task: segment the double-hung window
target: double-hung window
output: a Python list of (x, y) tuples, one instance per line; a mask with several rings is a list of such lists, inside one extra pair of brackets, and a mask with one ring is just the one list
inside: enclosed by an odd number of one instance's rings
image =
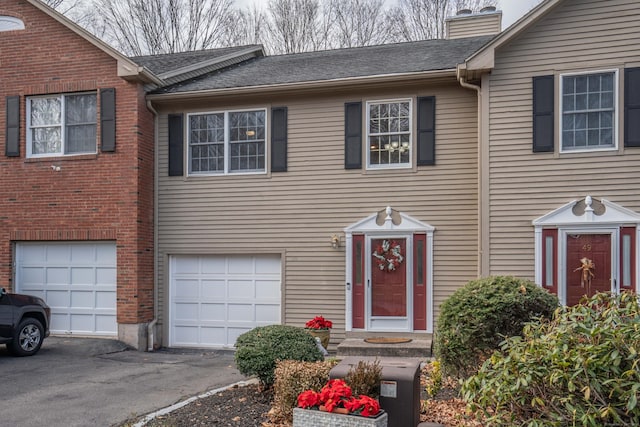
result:
[(566, 75), (561, 75), (561, 151), (567, 151), (605, 149), (613, 149), (617, 147), (616, 125), (617, 71), (608, 71), (584, 74)]
[(368, 167), (373, 168), (398, 167), (411, 167), (411, 161), (412, 138), (411, 131), (411, 102), (408, 98), (404, 100), (383, 101), (367, 102), (367, 135), (369, 148), (368, 153)]
[(215, 174), (265, 172), (266, 168), (265, 144), (266, 126), (266, 110), (254, 110), (252, 111), (230, 111), (189, 115), (189, 127), (188, 131), (189, 145), (189, 174)]
[(27, 151), (28, 157), (41, 157), (97, 153), (96, 121), (97, 113), (97, 101), (96, 93), (81, 93), (27, 98)]

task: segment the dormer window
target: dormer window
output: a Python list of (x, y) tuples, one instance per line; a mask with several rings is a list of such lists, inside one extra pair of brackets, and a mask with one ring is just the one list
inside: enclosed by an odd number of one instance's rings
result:
[(22, 30), (26, 28), (23, 21), (17, 18), (9, 16), (0, 16), (0, 32), (5, 31)]

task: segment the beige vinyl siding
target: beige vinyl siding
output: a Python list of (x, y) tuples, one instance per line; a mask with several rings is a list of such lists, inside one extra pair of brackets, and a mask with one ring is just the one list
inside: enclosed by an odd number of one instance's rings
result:
[[(475, 277), (477, 268), (477, 113), (475, 92), (459, 88), (452, 80), (451, 84), (404, 86), (402, 92), (381, 88), (335, 95), (310, 95), (275, 98), (253, 98), (251, 104), (217, 101), (199, 105), (172, 106), (173, 111), (161, 110), (159, 118), (159, 191), (158, 232), (159, 258), (160, 322), (166, 323), (167, 258), (170, 254), (283, 253), (282, 319), (284, 323), (299, 326), (314, 316), (321, 314), (334, 322), (333, 343), (345, 336), (345, 267), (344, 228), (388, 206), (436, 227), (434, 238), (434, 293), (436, 306), (465, 282)], [(288, 172), (255, 175), (167, 177), (167, 113), (179, 111), (202, 111), (232, 108), (268, 108), (285, 105), (288, 109)], [(363, 101), (363, 114), (367, 100), (412, 98), (415, 118), (415, 96), (436, 96), (436, 165), (405, 170), (344, 170), (344, 102)], [(331, 249), (330, 238), (334, 234), (341, 236), (340, 250)]]
[[(640, 199), (636, 196), (640, 183), (640, 149), (623, 148), (623, 67), (628, 66), (640, 66), (640, 4), (635, 0), (567, 0), (513, 42), (496, 52), (495, 67), (490, 76), (489, 147), (490, 274), (513, 274), (534, 279), (534, 231), (531, 221), (571, 201), (590, 195), (596, 199), (605, 198), (636, 211), (640, 211)], [(552, 74), (556, 75), (556, 93), (558, 89), (560, 74), (570, 72), (593, 71), (619, 69), (618, 111), (619, 123), (617, 134), (619, 149), (615, 151), (559, 154), (559, 102), (556, 94), (555, 117), (556, 133), (556, 153), (532, 153), (532, 77)]]
[(493, 13), (485, 13), (462, 17), (457, 17), (451, 18), (446, 21), (447, 31), (447, 38), (450, 39), (498, 34), (501, 30), (502, 12), (495, 12)]

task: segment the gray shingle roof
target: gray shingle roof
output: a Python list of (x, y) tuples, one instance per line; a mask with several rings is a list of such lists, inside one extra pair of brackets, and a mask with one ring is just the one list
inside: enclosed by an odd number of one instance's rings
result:
[(449, 40), (442, 39), (353, 48), (294, 54), (259, 57), (210, 74), (162, 88), (152, 92), (158, 94), (220, 89), (224, 89), (295, 83), (361, 77), (453, 69), (485, 44), (491, 40), (494, 36), (484, 36)]
[(260, 45), (250, 45), (248, 46), (240, 46), (193, 51), (182, 52), (178, 53), (153, 55), (130, 57), (130, 59), (139, 65), (143, 66), (155, 74), (159, 75), (192, 65), (242, 51), (248, 48), (260, 48)]

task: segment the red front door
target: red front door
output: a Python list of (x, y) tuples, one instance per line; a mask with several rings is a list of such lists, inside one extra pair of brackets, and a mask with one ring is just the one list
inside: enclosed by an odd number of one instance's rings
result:
[(566, 288), (566, 304), (570, 306), (578, 304), (583, 296), (592, 296), (598, 292), (611, 292), (611, 234), (581, 234), (579, 235), (567, 235), (567, 250), (566, 263), (567, 267)]
[[(372, 266), (371, 282), (371, 315), (375, 317), (407, 317), (407, 293), (406, 270), (406, 262), (401, 262), (391, 270), (389, 267), (389, 261), (393, 261), (393, 256), (390, 249), (386, 254), (387, 264), (374, 262)], [(400, 248), (400, 254), (404, 259), (406, 256), (406, 239), (372, 239), (371, 244), (373, 250), (380, 253), (385, 241), (390, 245), (398, 244)]]

